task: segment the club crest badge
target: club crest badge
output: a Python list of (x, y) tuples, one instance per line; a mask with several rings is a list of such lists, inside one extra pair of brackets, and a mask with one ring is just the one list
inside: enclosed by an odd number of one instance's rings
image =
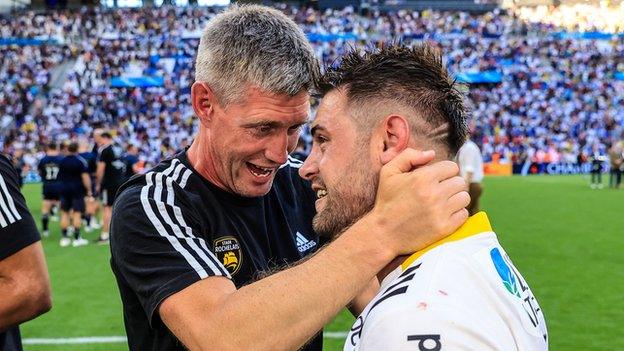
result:
[(227, 270), (232, 275), (236, 274), (239, 270), (242, 264), (243, 257), (239, 242), (235, 237), (229, 236), (225, 236), (227, 237), (222, 237), (215, 240), (213, 246), (215, 254), (220, 261)]

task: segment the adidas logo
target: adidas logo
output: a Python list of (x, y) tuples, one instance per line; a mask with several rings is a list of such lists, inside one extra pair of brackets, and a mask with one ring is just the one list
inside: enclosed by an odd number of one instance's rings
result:
[(317, 244), (314, 240), (309, 240), (299, 232), (297, 230), (296, 235), (296, 239), (297, 247), (298, 251), (302, 253), (316, 246)]

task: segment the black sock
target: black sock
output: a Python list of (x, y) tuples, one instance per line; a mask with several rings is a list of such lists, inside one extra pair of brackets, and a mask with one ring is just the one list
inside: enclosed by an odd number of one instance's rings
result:
[(86, 220), (86, 225), (89, 226), (91, 222), (91, 215), (89, 214), (85, 214), (84, 217), (85, 222)]
[(43, 214), (41, 220), (42, 218), (42, 225), (43, 231), (48, 231), (49, 219), (49, 218), (48, 214)]
[(76, 239), (80, 238), (80, 228), (75, 228), (74, 231), (74, 238)]
[(65, 239), (67, 236), (67, 228), (63, 228), (65, 229), (62, 229), (62, 235)]

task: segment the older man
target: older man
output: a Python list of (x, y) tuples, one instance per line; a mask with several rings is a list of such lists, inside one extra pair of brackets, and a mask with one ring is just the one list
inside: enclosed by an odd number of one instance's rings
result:
[[(312, 191), (310, 184), (297, 175), (302, 162), (287, 157), (296, 144), (301, 126), (307, 121), (310, 107), (308, 91), (317, 73), (317, 63), (310, 45), (296, 24), (278, 11), (259, 6), (231, 7), (210, 21), (200, 41), (196, 64), (196, 80), (191, 89), (192, 104), (201, 127), (189, 148), (122, 186), (114, 208), (111, 237), (112, 265), (120, 289), (130, 350), (293, 350), (303, 347), (307, 350), (321, 350), (322, 341), (317, 332), (346, 305), (365, 290), (379, 270), (399, 255), (412, 252), (453, 231), (466, 220), (468, 197), (454, 163), (429, 164), (433, 154), (407, 150), (383, 169), (376, 207), (320, 251), (320, 237), (313, 231), (314, 201), (326, 195), (323, 191)], [(295, 264), (315, 251), (315, 255), (301, 263)]]
[[(317, 214), (314, 219), (314, 228), (317, 232), (336, 236), (374, 205), (380, 195), (375, 186), (384, 178), (384, 165), (391, 164), (409, 147), (434, 150), (438, 160), (449, 165), (466, 138), (466, 121), (462, 95), (448, 75), (439, 53), (427, 46), (410, 48), (390, 45), (377, 51), (347, 53), (338, 67), (329, 69), (321, 79), (320, 93), (324, 96), (312, 126), (313, 144), (311, 153), (300, 170), (301, 175), (312, 182), (313, 189), (325, 195), (316, 202)], [(485, 213), (473, 215), (456, 233), (408, 256), (394, 260), (380, 272), (381, 290), (357, 318), (345, 343), (345, 351), (412, 350), (547, 350), (547, 335), (543, 315), (531, 291), (498, 242)], [(440, 183), (450, 187), (453, 182), (463, 182), (462, 178), (443, 181), (434, 171), (420, 174), (427, 180), (421, 186), (435, 188)], [(447, 200), (456, 206), (467, 201), (466, 193), (458, 193)], [(376, 232), (378, 236), (392, 235), (392, 232)], [(400, 213), (392, 218), (399, 222)]]

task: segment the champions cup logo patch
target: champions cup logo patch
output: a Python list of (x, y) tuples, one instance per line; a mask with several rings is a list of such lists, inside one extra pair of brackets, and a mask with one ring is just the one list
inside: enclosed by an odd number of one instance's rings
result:
[(490, 255), (497, 272), (502, 280), (505, 287), (511, 294), (517, 296), (515, 297), (520, 297), (519, 288), (514, 274), (505, 260), (502, 256), (498, 248), (495, 248), (490, 251)]
[(214, 252), (223, 265), (229, 272), (232, 276), (239, 271), (242, 263), (242, 254), (240, 246), (237, 239), (231, 236), (227, 236), (216, 239), (213, 246)]
[[(493, 248), (490, 252), (490, 256), (497, 272), (502, 281), (505, 288), (509, 293), (515, 297), (526, 313), (533, 327), (537, 328), (541, 323), (540, 318), (541, 310), (534, 296), (526, 282), (512, 264), (508, 256), (503, 256), (498, 248)], [(548, 335), (544, 334), (544, 338), (546, 339)]]

